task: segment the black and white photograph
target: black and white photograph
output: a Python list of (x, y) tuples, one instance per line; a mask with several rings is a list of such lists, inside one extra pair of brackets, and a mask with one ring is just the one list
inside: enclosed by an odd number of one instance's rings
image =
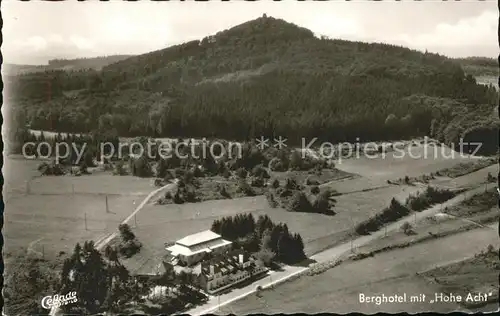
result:
[(72, 1), (7, 1), (1, 1), (3, 104), (2, 226), (3, 316), (34, 315), (233, 315), (295, 313), (471, 313), (499, 311), (499, 255), (499, 7), (497, 1)]

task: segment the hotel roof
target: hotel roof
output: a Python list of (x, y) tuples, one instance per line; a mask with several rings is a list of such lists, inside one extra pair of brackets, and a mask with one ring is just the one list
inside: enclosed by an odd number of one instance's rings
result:
[(230, 245), (232, 242), (219, 238), (221, 239), (215, 239), (210, 242), (196, 245), (191, 247), (187, 247), (178, 243), (166, 248), (166, 250), (170, 252), (171, 255), (175, 257), (175, 256), (180, 255), (188, 256), (202, 252), (209, 252), (213, 250), (223, 246)]
[(188, 247), (189, 247), (217, 239), (221, 238), (221, 236), (209, 230), (207, 230), (191, 235), (187, 236), (177, 241), (176, 244), (182, 245)]

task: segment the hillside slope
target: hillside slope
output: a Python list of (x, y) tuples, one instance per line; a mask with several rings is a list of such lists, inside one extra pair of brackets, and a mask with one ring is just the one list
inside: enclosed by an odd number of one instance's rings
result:
[[(472, 117), (478, 107), (493, 111), (498, 95), (493, 88), (477, 84), (472, 76), (466, 75), (457, 62), (436, 54), (424, 53), (397, 46), (315, 38), (311, 31), (279, 19), (262, 17), (202, 39), (126, 59), (105, 67), (100, 71), (86, 71), (74, 72), (52, 71), (9, 78), (13, 84), (16, 106), (24, 110), (20, 115), (31, 124), (31, 128), (72, 132), (82, 132), (94, 130), (111, 130), (120, 135), (215, 137), (243, 140), (261, 136), (282, 136), (299, 143), (302, 137), (332, 141), (376, 140), (433, 134), (432, 125), (437, 116), (436, 109), (442, 102), (434, 103), (435, 98), (453, 101), (455, 109), (439, 115), (439, 124), (446, 133), (462, 136), (468, 131), (445, 130), (458, 114)], [(471, 126), (488, 126), (497, 122), (481, 115), (470, 122)], [(441, 140), (455, 140), (456, 136), (442, 135)]]

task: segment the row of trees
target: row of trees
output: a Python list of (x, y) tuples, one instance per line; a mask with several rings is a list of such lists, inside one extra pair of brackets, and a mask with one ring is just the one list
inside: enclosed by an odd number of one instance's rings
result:
[(406, 205), (412, 210), (417, 211), (421, 211), (435, 204), (442, 203), (456, 196), (457, 192), (446, 189), (435, 188), (429, 185), (424, 192), (419, 192), (414, 195), (410, 195), (406, 200)]
[(225, 217), (219, 220), (213, 222), (211, 230), (228, 240), (233, 241), (236, 247), (243, 247), (245, 250), (253, 253), (267, 265), (271, 264), (273, 259), (289, 264), (298, 262), (305, 258), (304, 245), (300, 234), (290, 232), (286, 224), (276, 224), (266, 215), (259, 216), (256, 222), (252, 214), (239, 214), (233, 217)]
[(435, 204), (444, 202), (456, 196), (457, 192), (446, 189), (441, 189), (428, 186), (426, 190), (415, 195), (411, 195), (406, 199), (405, 204), (403, 204), (394, 198), (391, 200), (390, 205), (374, 216), (358, 224), (355, 229), (358, 234), (365, 235), (378, 230), (386, 224), (397, 220), (409, 214), (413, 211), (419, 212)]

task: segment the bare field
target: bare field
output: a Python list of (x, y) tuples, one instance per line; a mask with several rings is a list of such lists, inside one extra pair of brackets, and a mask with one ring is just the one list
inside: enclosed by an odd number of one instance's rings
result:
[(405, 293), (409, 295), (426, 294), (427, 298), (433, 298), (435, 292), (440, 292), (439, 287), (416, 275), (417, 272), (435, 267), (438, 264), (463, 259), (466, 254), (472, 254), (489, 243), (493, 243), (498, 239), (496, 231), (488, 229), (476, 229), (458, 235), (454, 235), (418, 244), (411, 247), (383, 253), (367, 259), (351, 262), (347, 262), (318, 275), (306, 276), (285, 283), (271, 290), (262, 291), (260, 299), (254, 294), (223, 307), (219, 314), (273, 313), (279, 311), (285, 313), (301, 312), (308, 313), (316, 313), (330, 311), (338, 313), (361, 312), (367, 313), (384, 312), (422, 312), (426, 311), (441, 312), (448, 312), (462, 310), (454, 303), (409, 303), (392, 304), (388, 303), (379, 305), (359, 303), (359, 292), (368, 295), (384, 294), (389, 295)]

